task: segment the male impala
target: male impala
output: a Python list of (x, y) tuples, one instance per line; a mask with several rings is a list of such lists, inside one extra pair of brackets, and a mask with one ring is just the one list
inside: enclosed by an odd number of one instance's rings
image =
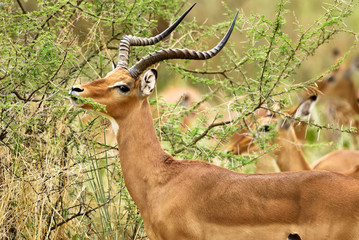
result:
[(188, 12), (189, 10), (164, 32), (154, 37), (144, 39), (131, 36), (124, 36), (121, 41), (120, 50), (120, 60), (117, 69), (109, 73), (106, 77), (81, 86), (73, 87), (70, 93), (76, 105), (86, 109), (92, 109), (91, 105), (77, 102), (77, 96), (89, 98), (107, 107), (105, 113), (118, 127), (117, 136), (121, 165), (125, 182), (129, 192), (140, 210), (148, 237), (152, 239), (177, 240), (186, 239), (213, 239), (217, 240), (226, 239), (270, 239), (277, 240), (299, 235), (304, 239), (359, 239), (359, 181), (339, 174), (324, 172), (307, 172), (254, 175), (240, 174), (202, 161), (177, 160), (163, 151), (157, 137), (153, 123), (150, 107), (147, 98), (154, 89), (157, 74), (155, 70), (148, 70), (141, 79), (140, 75), (150, 66), (165, 59), (208, 59), (216, 55), (224, 46), (233, 30), (236, 16), (227, 33), (217, 46), (206, 52), (190, 50), (170, 49), (158, 51), (145, 57), (128, 69), (128, 51), (130, 46), (154, 44), (166, 36), (175, 28)]

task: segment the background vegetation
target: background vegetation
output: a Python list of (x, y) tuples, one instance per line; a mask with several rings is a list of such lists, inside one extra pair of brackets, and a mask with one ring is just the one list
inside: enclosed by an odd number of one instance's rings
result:
[[(125, 188), (115, 146), (97, 143), (106, 133), (104, 119), (97, 116), (86, 122), (82, 123), (83, 110), (71, 107), (66, 93), (72, 85), (98, 79), (111, 70), (111, 61), (117, 61), (118, 43), (123, 34), (149, 37), (164, 29), (194, 2), (181, 0), (166, 1), (158, 0), (66, 0), (46, 1), (42, 0), (16, 1), (5, 0), (0, 3), (0, 176), (0, 238), (7, 239), (134, 239), (146, 238), (141, 217)], [(225, 49), (215, 58), (209, 61), (166, 61), (154, 67), (159, 69), (158, 89), (150, 101), (161, 114), (154, 119), (160, 140), (167, 151), (179, 158), (198, 159), (214, 162), (239, 171), (243, 165), (253, 163), (263, 153), (246, 156), (233, 156), (224, 152), (224, 146), (233, 132), (248, 128), (246, 121), (255, 121), (255, 111), (265, 105), (270, 109), (278, 102), (282, 108), (293, 105), (304, 88), (322, 77), (332, 64), (331, 52), (334, 47), (339, 48), (349, 58), (354, 56), (356, 49), (359, 14), (355, 12), (357, 2), (348, 0), (320, 1), (302, 0), (252, 1), (232, 1), (199, 0), (196, 7), (170, 37), (160, 44), (153, 46), (132, 48), (130, 64), (156, 49), (171, 47), (205, 50), (216, 44), (226, 31), (238, 8), (240, 12), (235, 31)], [(198, 104), (186, 110), (178, 104), (168, 104), (161, 99), (161, 91), (171, 85), (193, 85), (203, 93), (203, 102), (207, 102), (207, 110), (198, 113), (198, 118), (190, 129), (183, 131), (182, 118), (190, 112), (196, 112)], [(313, 157), (342, 146), (353, 147), (350, 143), (331, 144), (318, 134), (318, 128), (312, 128), (309, 141), (315, 144), (308, 147), (309, 155)], [(257, 142), (266, 153), (274, 148), (268, 140), (271, 136), (263, 136), (253, 132)], [(228, 112), (236, 112), (234, 119), (228, 117)], [(325, 148), (318, 152), (318, 145)]]

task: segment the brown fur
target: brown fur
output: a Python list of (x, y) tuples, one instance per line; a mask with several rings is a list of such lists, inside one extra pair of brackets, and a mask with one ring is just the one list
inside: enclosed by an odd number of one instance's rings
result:
[[(84, 90), (79, 95), (89, 97), (98, 102), (106, 105), (107, 114), (115, 119), (120, 128), (117, 136), (121, 165), (126, 185), (142, 215), (148, 237), (153, 240), (210, 239), (220, 240), (225, 239), (286, 239), (290, 233), (297, 233), (304, 239), (359, 239), (359, 181), (339, 174), (324, 172), (306, 172), (259, 175), (240, 174), (205, 162), (176, 160), (163, 151), (157, 138), (148, 101), (140, 96), (138, 88), (139, 82), (131, 78), (126, 70), (116, 69), (104, 79), (81, 86)], [(123, 81), (132, 86), (130, 94), (122, 95), (115, 89), (107, 87), (118, 81)]]
[(322, 157), (310, 166), (307, 162), (298, 143), (293, 127), (289, 128), (291, 129), (285, 130), (280, 130), (278, 138), (277, 143), (280, 147), (277, 153), (277, 157), (276, 161), (281, 171), (289, 171), (312, 170), (324, 170), (341, 173), (355, 178), (359, 179), (359, 174), (357, 174), (357, 166), (359, 166), (359, 151), (343, 149), (332, 152)]
[(340, 172), (345, 172), (356, 167), (359, 163), (359, 151), (355, 150), (351, 150), (341, 149), (343, 150), (338, 150), (330, 153), (321, 158), (312, 164), (312, 168), (315, 169), (320, 170), (324, 170)]
[[(322, 80), (317, 83), (318, 87), (323, 93), (319, 99), (325, 103), (325, 109), (324, 113), (328, 122), (329, 123), (339, 127), (343, 125), (349, 127), (351, 126), (359, 129), (359, 123), (358, 119), (359, 109), (357, 90), (354, 83), (353, 77), (353, 73), (359, 69), (359, 58), (357, 57), (347, 66), (342, 63), (339, 68), (333, 71)], [(334, 141), (339, 138), (341, 132), (328, 132), (330, 138)], [(352, 134), (355, 145), (358, 145), (358, 131), (356, 134)], [(339, 54), (334, 54), (334, 62), (337, 62)]]
[[(279, 126), (278, 133), (275, 139), (274, 143), (278, 145), (278, 149), (274, 152), (275, 156), (275, 160), (281, 172), (282, 171), (291, 171), (316, 170), (324, 170), (338, 172), (358, 179), (359, 175), (356, 171), (356, 168), (359, 164), (359, 151), (351, 150), (341, 150), (335, 151), (324, 156), (318, 160), (310, 167), (304, 156), (297, 137), (297, 132), (295, 132), (295, 127), (293, 123), (289, 128), (283, 128)], [(242, 132), (241, 136), (238, 132), (237, 134), (242, 137), (237, 137), (236, 141), (231, 144), (228, 149), (234, 154), (240, 154), (256, 148), (255, 144), (250, 143), (253, 141), (249, 133)], [(263, 123), (273, 122), (278, 120), (272, 117), (262, 117), (259, 121)], [(259, 171), (264, 172), (271, 172), (266, 169), (260, 168)], [(297, 105), (294, 109), (298, 109)]]

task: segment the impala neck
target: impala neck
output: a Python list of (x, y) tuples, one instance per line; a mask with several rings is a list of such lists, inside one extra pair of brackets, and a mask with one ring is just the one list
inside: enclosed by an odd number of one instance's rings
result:
[(146, 100), (135, 104), (135, 106), (131, 106), (131, 111), (124, 119), (115, 119), (119, 127), (117, 134), (117, 140), (122, 171), (127, 189), (141, 211), (146, 208), (148, 193), (149, 191), (157, 186), (161, 180), (160, 175), (161, 167), (170, 156), (163, 151), (156, 134), (148, 101)]
[(281, 129), (278, 134), (278, 139), (277, 143), (280, 147), (278, 154), (277, 161), (278, 166), (281, 171), (296, 171), (309, 170), (311, 169), (304, 156), (301, 148), (297, 145), (298, 141), (293, 127), (292, 126), (287, 129)]

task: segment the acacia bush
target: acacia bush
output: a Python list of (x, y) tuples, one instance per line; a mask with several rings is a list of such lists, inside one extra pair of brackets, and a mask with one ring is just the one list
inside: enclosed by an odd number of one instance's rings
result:
[[(125, 34), (147, 37), (155, 34), (177, 18), (190, 5), (184, 0), (163, 1), (159, 0), (114, 1), (110, 0), (81, 0), (33, 1), (34, 7), (28, 10), (22, 0), (13, 1), (5, 0), (0, 5), (1, 16), (0, 31), (0, 107), (0, 236), (4, 239), (94, 239), (135, 239), (146, 238), (140, 214), (125, 187), (115, 146), (98, 143), (96, 139), (105, 135), (104, 118), (95, 115), (92, 121), (82, 123), (83, 110), (73, 108), (69, 102), (67, 92), (72, 85), (100, 78), (111, 70), (112, 61), (117, 61), (119, 39)], [(233, 132), (248, 128), (248, 121), (256, 122), (256, 110), (264, 107), (271, 109), (278, 102), (282, 108), (289, 105), (289, 95), (294, 91), (301, 91), (323, 76), (314, 76), (306, 81), (294, 84), (292, 77), (308, 57), (315, 54), (318, 48), (340, 32), (357, 40), (357, 34), (347, 27), (344, 20), (351, 15), (356, 5), (354, 1), (336, 0), (326, 5), (325, 11), (310, 26), (303, 26), (299, 21), (294, 23), (296, 36), (289, 36), (286, 27), (286, 17), (291, 14), (287, 9), (289, 3), (285, 0), (280, 0), (271, 19), (254, 13), (241, 12), (234, 31), (239, 31), (241, 40), (231, 38), (224, 50), (214, 59), (202, 62), (182, 61), (167, 61), (160, 64), (159, 84), (170, 78), (196, 84), (206, 91), (201, 102), (209, 102), (212, 107), (203, 112), (197, 113), (198, 117), (193, 127), (183, 132), (182, 119), (186, 114), (197, 111), (199, 103), (186, 109), (179, 104), (166, 104), (157, 93), (149, 101), (162, 113), (154, 119), (158, 135), (165, 150), (181, 159), (199, 159), (218, 163), (236, 170), (245, 165), (254, 162), (261, 156), (275, 148), (267, 142), (274, 134), (265, 136), (252, 132), (263, 153), (246, 156), (233, 156), (224, 152), (223, 147)], [(166, 47), (208, 49), (224, 35), (236, 11), (223, 3), (227, 10), (224, 15), (227, 20), (211, 26), (199, 25), (195, 19), (187, 18), (168, 39), (154, 46), (132, 48), (130, 54), (130, 65), (152, 51)], [(228, 112), (235, 112), (235, 118), (226, 117)], [(329, 127), (316, 125), (316, 129)]]

